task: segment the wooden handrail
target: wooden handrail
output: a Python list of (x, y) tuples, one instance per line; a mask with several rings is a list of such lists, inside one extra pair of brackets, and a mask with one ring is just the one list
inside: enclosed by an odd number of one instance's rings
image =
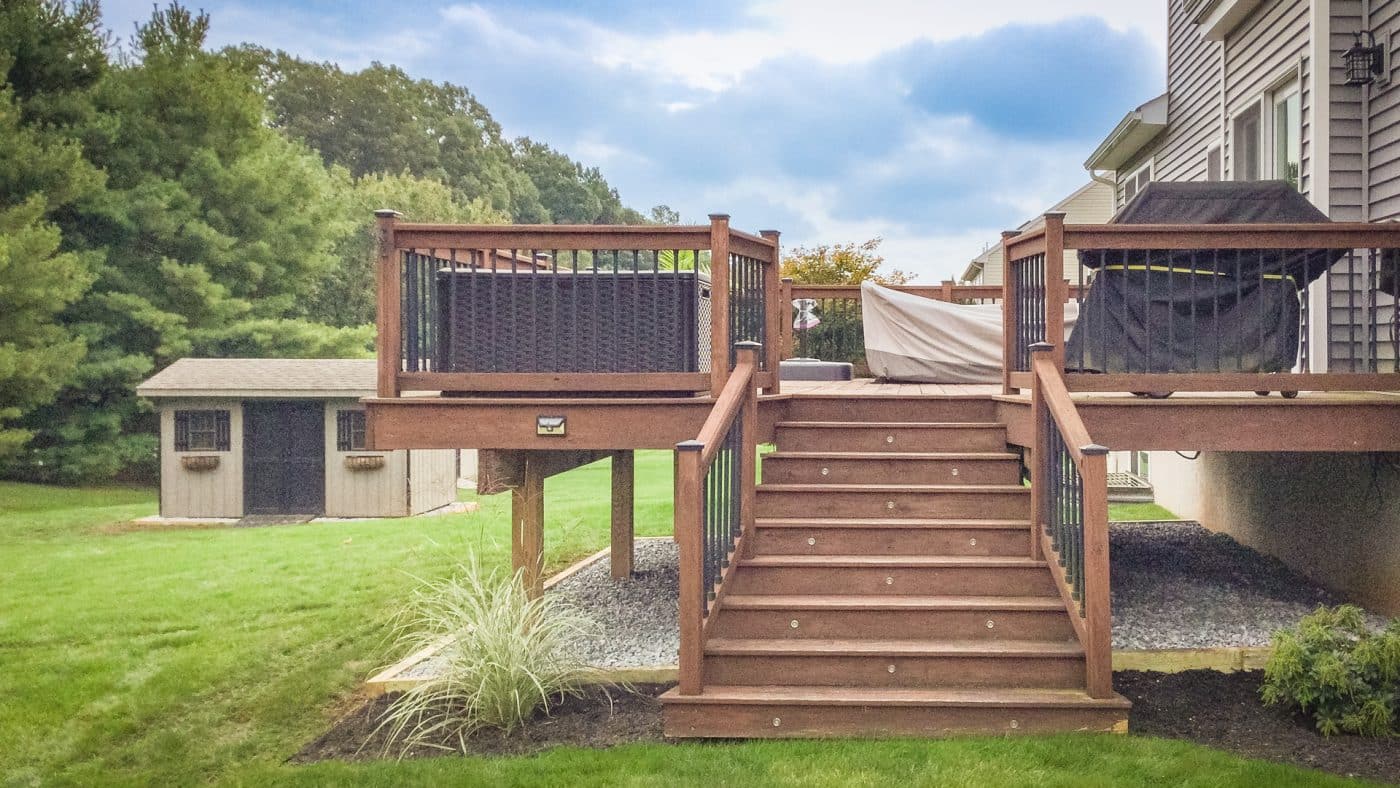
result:
[(747, 393), (753, 386), (753, 381), (756, 371), (756, 362), (748, 359), (744, 355), (740, 360), (715, 403), (695, 440), (703, 447), (699, 453), (701, 469), (707, 471), (719, 446), (719, 441), (733, 423), (744, 403)]
[(1043, 351), (1033, 354), (1032, 371), (1039, 386), (1044, 405), (1049, 411), (1064, 438), (1067, 447), (1076, 462), (1082, 462), (1085, 456), (1082, 447), (1094, 444), (1074, 404), (1063, 376), (1049, 354), (1048, 346), (1032, 346), (1032, 351)]
[[(703, 683), (703, 651), (709, 623), (725, 592), (725, 580), (735, 567), (752, 531), (756, 481), (757, 393), (758, 343), (746, 342), (737, 344), (737, 364), (696, 438), (676, 445), (674, 535), (679, 547), (679, 615), (680, 621), (679, 690), (680, 694), (699, 694)], [(719, 576), (717, 587), (710, 589), (704, 588), (705, 528), (704, 490), (706, 477), (725, 438), (736, 425), (741, 425), (738, 490), (730, 492), (739, 496), (739, 539), (731, 548), (728, 565)], [(712, 591), (714, 595), (708, 616), (704, 599)]]
[[(1068, 391), (1050, 345), (1039, 342), (1032, 347), (1032, 416), (1035, 432), (1032, 460), (1032, 558), (1046, 557), (1056, 585), (1066, 605), (1085, 654), (1086, 690), (1092, 698), (1112, 697), (1112, 663), (1107, 484), (1107, 449), (1093, 443)], [(1078, 558), (1083, 579), (1083, 592), (1077, 599), (1046, 532), (1051, 507), (1057, 505), (1049, 488), (1052, 441), (1049, 429), (1052, 421), (1061, 439), (1053, 445), (1063, 445), (1079, 475), (1082, 500), (1080, 515), (1081, 552)]]

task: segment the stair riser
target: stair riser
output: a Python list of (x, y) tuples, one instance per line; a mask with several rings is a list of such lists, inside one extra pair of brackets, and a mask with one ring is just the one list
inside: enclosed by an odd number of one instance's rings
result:
[(955, 519), (1029, 519), (1029, 495), (1021, 492), (936, 492), (817, 490), (783, 491), (760, 488), (757, 492), (756, 514), (759, 518), (824, 517)]
[(1012, 459), (973, 460), (968, 459), (946, 460), (923, 460), (905, 459), (895, 460), (865, 459), (859, 460), (828, 458), (774, 458), (763, 461), (762, 478), (765, 483), (846, 484), (1019, 484), (1019, 461)]
[[(1064, 611), (924, 611), (878, 610), (874, 611), (777, 609), (769, 610), (722, 609), (715, 623), (714, 637), (745, 639), (850, 639), (908, 637), (954, 640), (1010, 640), (1071, 641), (1075, 635)], [(793, 621), (799, 622), (796, 628), (791, 626)]]
[(925, 400), (914, 398), (883, 399), (870, 397), (848, 398), (806, 398), (798, 396), (789, 402), (784, 417), (786, 421), (842, 421), (857, 420), (877, 422), (939, 422), (943, 423), (996, 421), (996, 403), (989, 398), (977, 400)]
[(1127, 711), (1119, 709), (1069, 709), (1034, 707), (882, 707), (837, 705), (735, 704), (669, 704), (664, 707), (664, 734), (669, 737), (739, 737), (788, 738), (857, 737), (911, 737), (924, 738), (959, 735), (1031, 734), (1074, 731), (1127, 732)]
[(985, 657), (831, 656), (747, 656), (706, 654), (704, 661), (705, 682), (713, 684), (736, 686), (850, 686), (892, 688), (1083, 688), (1085, 675), (1082, 657)]
[(957, 452), (1002, 451), (1006, 450), (1006, 436), (1004, 427), (913, 428), (849, 427), (830, 428), (820, 427), (786, 426), (777, 429), (776, 446), (782, 451), (859, 452)]
[(966, 529), (843, 527), (767, 528), (761, 526), (756, 529), (755, 553), (759, 555), (959, 555), (982, 556), (1030, 556), (1029, 528), (1007, 529)]
[(897, 567), (769, 567), (741, 564), (729, 593), (749, 594), (910, 595), (1045, 596), (1057, 593), (1048, 569), (1041, 567)]

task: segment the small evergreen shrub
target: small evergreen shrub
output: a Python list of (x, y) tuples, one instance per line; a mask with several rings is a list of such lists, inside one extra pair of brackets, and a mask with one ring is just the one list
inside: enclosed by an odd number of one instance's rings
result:
[(580, 694), (585, 685), (596, 680), (599, 672), (576, 656), (575, 641), (593, 631), (594, 623), (566, 601), (549, 593), (537, 599), (528, 598), (519, 572), (513, 576), (497, 570), (484, 570), (473, 556), (446, 580), (428, 582), (414, 592), (397, 620), (397, 645), (407, 654), (443, 643), (437, 658), (444, 663), (436, 678), (407, 690), (394, 701), (380, 727), (387, 730), (387, 747), (405, 750), (420, 746), (444, 747), (443, 741), (455, 742), (458, 749), (465, 750), (465, 739), (478, 729), (493, 728), (510, 731), (524, 724), (540, 709), (547, 711), (555, 700)]
[(1262, 695), (1265, 703), (1295, 705), (1314, 718), (1318, 730), (1325, 736), (1348, 733), (1370, 736), (1393, 736), (1398, 732), (1397, 707), (1400, 697), (1400, 619), (1391, 620), (1383, 631), (1375, 632), (1367, 625), (1364, 612), (1353, 604), (1330, 608), (1322, 607), (1300, 620), (1296, 628), (1281, 630), (1273, 638), (1274, 651), (1266, 666)]

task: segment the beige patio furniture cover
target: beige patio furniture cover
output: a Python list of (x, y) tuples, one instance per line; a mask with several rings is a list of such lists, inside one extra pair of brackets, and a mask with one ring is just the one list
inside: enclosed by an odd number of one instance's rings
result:
[[(862, 311), (866, 358), (872, 375), (894, 381), (975, 384), (1000, 382), (1002, 365), (1002, 313), (1000, 304), (974, 305), (951, 304), (901, 292), (866, 282), (862, 284)], [(1069, 301), (1065, 308), (1065, 327), (1067, 336), (1078, 313), (1078, 304)]]

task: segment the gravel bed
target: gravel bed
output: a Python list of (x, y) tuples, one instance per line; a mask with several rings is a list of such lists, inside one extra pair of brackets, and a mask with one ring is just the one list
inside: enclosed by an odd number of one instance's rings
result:
[(557, 585), (549, 592), (559, 594), (577, 605), (598, 624), (597, 634), (579, 643), (578, 648), (590, 664), (605, 668), (673, 666), (678, 662), (679, 636), (678, 609), (678, 557), (676, 544), (669, 539), (637, 540), (634, 551), (634, 571), (631, 578), (616, 581), (611, 577), (610, 564), (606, 558), (596, 561)]
[[(1227, 535), (1212, 533), (1195, 522), (1136, 522), (1110, 525), (1114, 649), (1165, 649), (1268, 646), (1274, 630), (1291, 625), (1321, 604), (1332, 605), (1344, 602), (1279, 561), (1243, 546)], [(608, 668), (668, 667), (678, 662), (677, 547), (670, 539), (637, 541), (634, 577), (613, 581), (606, 558), (596, 561), (549, 591), (569, 597), (598, 623), (598, 634), (579, 643), (578, 647), (591, 664)], [(408, 677), (432, 675), (437, 667), (429, 659), (403, 674)], [(1372, 622), (1383, 627), (1385, 619), (1376, 616)]]
[[(1242, 545), (1226, 534), (1214, 533), (1193, 522), (1119, 523), (1110, 526), (1110, 543), (1114, 647), (1121, 649), (1160, 649), (1267, 646), (1275, 630), (1292, 625), (1319, 605), (1334, 605), (1347, 601), (1323, 589), (1280, 561)], [(1385, 619), (1376, 616), (1372, 623), (1382, 626)]]

